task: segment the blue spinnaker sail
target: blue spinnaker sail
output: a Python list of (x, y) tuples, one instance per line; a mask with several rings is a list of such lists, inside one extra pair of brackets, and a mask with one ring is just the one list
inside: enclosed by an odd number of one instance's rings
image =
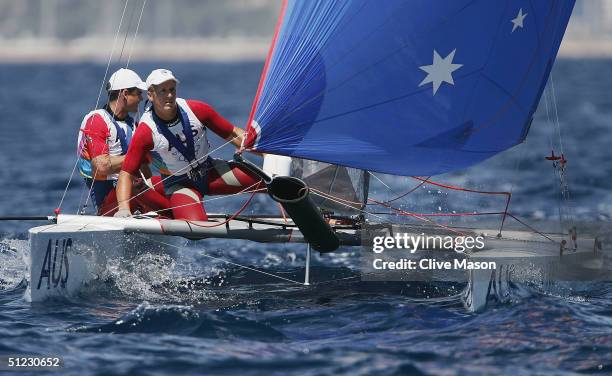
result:
[(574, 0), (383, 0), (289, 0), (284, 2), (279, 23), (254, 104), (249, 124), (247, 146), (260, 151), (308, 159), (398, 175), (434, 175), (470, 166), (524, 141), (556, 56), (574, 5)]

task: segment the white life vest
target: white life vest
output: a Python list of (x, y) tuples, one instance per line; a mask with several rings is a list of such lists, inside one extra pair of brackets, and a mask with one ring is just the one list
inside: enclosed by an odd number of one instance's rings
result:
[[(158, 129), (152, 115), (152, 110), (145, 113), (140, 120), (141, 125), (144, 123), (152, 131), (153, 146), (152, 153), (154, 165), (159, 169), (161, 174), (166, 175), (185, 175), (198, 163), (203, 164), (207, 158), (210, 148), (205, 125), (201, 123), (184, 99), (177, 98), (176, 103), (187, 115), (193, 135), (195, 155), (195, 160), (190, 164), (186, 159), (176, 148), (172, 147), (164, 135)], [(180, 120), (169, 125), (169, 130), (182, 141), (186, 140), (183, 130), (183, 126)]]
[[(106, 141), (109, 152), (109, 156), (120, 156), (124, 154), (119, 136), (112, 117), (106, 109), (100, 109), (89, 112), (83, 119), (80, 128), (77, 145), (80, 159), (79, 162), (79, 171), (81, 175), (87, 178), (92, 178), (91, 155), (84, 148), (83, 137), (89, 137), (83, 132), (87, 124), (94, 115), (99, 115), (104, 121), (108, 130), (108, 135)], [(115, 120), (116, 124), (122, 129), (125, 135), (131, 134), (134, 132), (125, 121), (132, 118), (128, 116), (126, 120)], [(118, 173), (104, 176), (95, 176), (95, 180), (118, 180)]]

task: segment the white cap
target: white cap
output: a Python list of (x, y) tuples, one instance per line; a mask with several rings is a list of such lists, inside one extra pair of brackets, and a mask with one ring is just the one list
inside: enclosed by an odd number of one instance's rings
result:
[(147, 89), (154, 85), (158, 85), (164, 82), (172, 80), (179, 84), (179, 80), (177, 80), (171, 71), (167, 69), (157, 69), (152, 71), (149, 75), (146, 80), (146, 85)]
[(141, 79), (135, 72), (129, 69), (121, 68), (112, 74), (109, 80), (108, 91), (112, 91), (131, 88), (137, 88), (146, 92), (147, 88), (144, 83)]

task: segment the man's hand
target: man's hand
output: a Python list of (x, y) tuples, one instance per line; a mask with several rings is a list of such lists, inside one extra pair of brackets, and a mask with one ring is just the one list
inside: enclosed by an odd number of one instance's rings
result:
[[(235, 127), (232, 133), (226, 140), (230, 141), (236, 148), (236, 153), (241, 154), (245, 151), (247, 151), (244, 146), (244, 139), (247, 135), (245, 131), (239, 127)], [(259, 156), (264, 157), (264, 153), (257, 152), (253, 151), (249, 151), (251, 153)]]
[(114, 215), (115, 218), (127, 218), (131, 217), (131, 213), (129, 209), (119, 209)]

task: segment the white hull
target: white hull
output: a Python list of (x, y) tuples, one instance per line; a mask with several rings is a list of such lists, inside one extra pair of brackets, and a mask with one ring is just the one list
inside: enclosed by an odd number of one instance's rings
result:
[(561, 251), (559, 244), (564, 238), (560, 235), (546, 234), (557, 242), (541, 241), (534, 241), (527, 233), (517, 232), (507, 232), (505, 236), (514, 235), (512, 240), (495, 240), (490, 243), (493, 248), (475, 253), (470, 256), (471, 261), (494, 261), (498, 267), (493, 270), (469, 270), (468, 284), (464, 293), (464, 306), (471, 311), (479, 311), (485, 308), (489, 299), (504, 300), (509, 296), (511, 284), (531, 283), (539, 286), (544, 289), (554, 288), (556, 282), (580, 283), (605, 279), (612, 268), (595, 239), (580, 239), (578, 248)]
[(162, 249), (157, 241), (174, 242), (172, 238), (164, 236), (151, 236), (143, 237), (131, 236), (125, 232), (124, 228), (110, 223), (101, 223), (84, 225), (76, 222), (35, 227), (29, 230), (30, 259), (29, 272), (30, 281), (26, 294), (26, 299), (35, 302), (43, 301), (51, 298), (73, 296), (79, 293), (85, 285), (100, 278), (104, 273), (109, 259), (128, 259), (134, 257), (139, 251), (172, 253), (171, 249)]
[[(104, 275), (108, 259), (125, 259), (133, 257), (139, 252), (159, 252), (172, 253), (172, 249), (164, 248), (160, 241), (166, 244), (176, 242), (178, 235), (192, 239), (219, 238), (246, 239), (263, 242), (305, 242), (301, 233), (290, 224), (288, 228), (232, 220), (230, 226), (200, 227), (218, 225), (216, 221), (192, 223), (185, 221), (171, 221), (146, 218), (137, 218), (124, 219), (108, 217), (65, 215), (59, 215), (54, 224), (29, 229), (30, 256), (29, 275), (31, 280), (25, 297), (33, 302), (43, 301), (54, 297), (73, 296), (81, 291), (82, 287)], [(147, 234), (138, 236), (133, 234)]]
[[(173, 250), (160, 248), (160, 240), (166, 243), (176, 241), (176, 235), (195, 239), (212, 238), (246, 239), (262, 242), (305, 242), (298, 230), (283, 220), (268, 219), (264, 221), (279, 221), (279, 225), (274, 225), (233, 220), (221, 226), (205, 227), (217, 224), (223, 220), (197, 223), (150, 219), (123, 219), (99, 217), (59, 215), (56, 224), (33, 228), (29, 230), (31, 251), (30, 282), (28, 290), (28, 298), (35, 302), (55, 297), (76, 295), (86, 285), (102, 275), (109, 259), (133, 257), (137, 252), (173, 252)], [(544, 241), (540, 235), (527, 232), (507, 231), (502, 239), (488, 239), (488, 246), (485, 250), (469, 254), (469, 259), (473, 261), (494, 261), (497, 265), (496, 270), (470, 270), (462, 274), (461, 280), (468, 282), (463, 298), (467, 310), (476, 311), (484, 309), (492, 296), (501, 299), (506, 295), (512, 282), (520, 283), (520, 268), (538, 270), (543, 280), (573, 280), (592, 277), (596, 271), (601, 271), (605, 259), (593, 239), (581, 239), (577, 248), (560, 254), (561, 235), (551, 235), (556, 242)], [(353, 229), (336, 229), (344, 245), (360, 245), (360, 231)]]

